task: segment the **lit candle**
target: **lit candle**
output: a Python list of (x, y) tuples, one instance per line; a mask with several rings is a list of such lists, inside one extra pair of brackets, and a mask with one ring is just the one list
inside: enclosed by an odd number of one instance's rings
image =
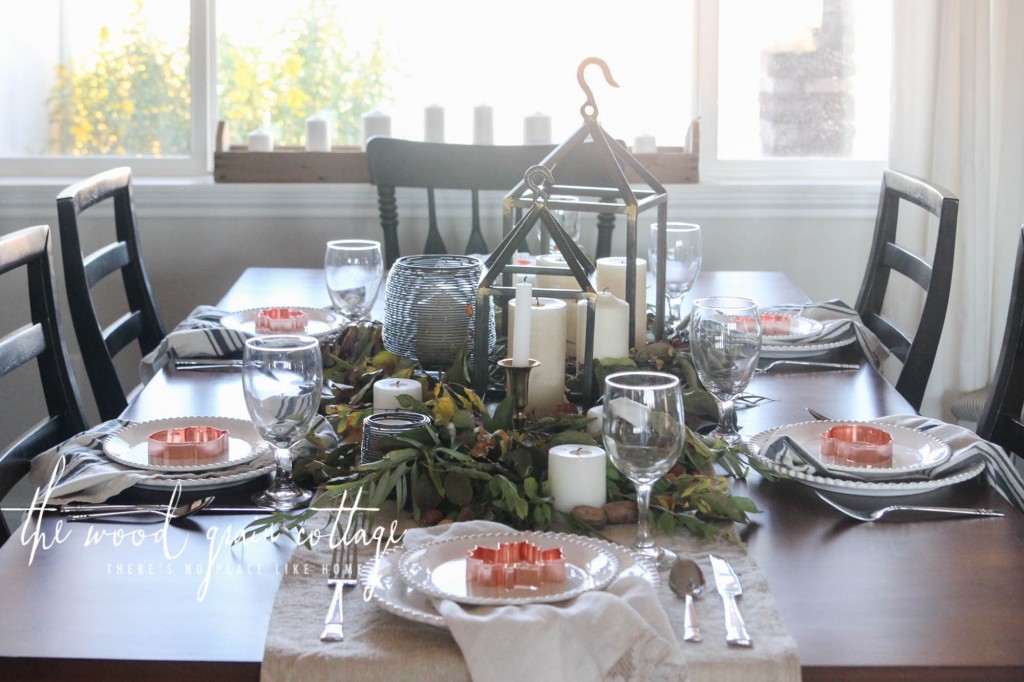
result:
[(572, 444), (553, 446), (548, 453), (548, 473), (554, 506), (557, 511), (568, 514), (574, 507), (582, 505), (602, 507), (607, 501), (606, 480), (606, 453), (601, 447)]
[(424, 141), (430, 142), (443, 143), (445, 140), (445, 131), (444, 108), (439, 105), (435, 104), (425, 108), (424, 115)]
[[(567, 306), (563, 300), (551, 298), (534, 299), (530, 308), (530, 357), (541, 363), (531, 371), (529, 379), (529, 392), (527, 410), (540, 414), (544, 414), (565, 402), (565, 316)], [(510, 323), (513, 336), (518, 340), (521, 328), (518, 319), (520, 311), (528, 309), (520, 306), (518, 300), (510, 308)]]
[(390, 378), (376, 381), (373, 386), (373, 406), (374, 412), (380, 412), (403, 409), (398, 398), (402, 395), (406, 395), (418, 400), (422, 400), (422, 386), (417, 380), (404, 378)]
[(586, 415), (594, 421), (589, 422), (586, 427), (586, 432), (591, 436), (595, 438), (598, 442), (602, 442), (603, 434), (603, 418), (604, 408), (602, 404), (589, 409)]
[(525, 367), (529, 365), (532, 310), (531, 309), (532, 285), (527, 282), (521, 282), (516, 285), (516, 296), (515, 301), (510, 302), (510, 312), (513, 306), (522, 312), (512, 335), (512, 347), (513, 367)]
[(366, 142), (372, 137), (376, 136), (391, 137), (391, 121), (390, 116), (383, 112), (378, 110), (373, 110), (363, 114), (362, 119), (364, 148)]
[[(595, 332), (593, 346), (593, 359), (620, 359), (629, 357), (628, 329), (629, 309), (626, 303), (607, 292), (598, 292), (595, 310)], [(586, 340), (587, 301), (582, 300), (577, 303), (577, 342), (579, 346), (577, 357), (579, 362), (583, 362)]]
[(249, 133), (248, 140), (248, 151), (269, 152), (273, 151), (273, 140), (269, 131), (262, 129), (258, 129)]
[(550, 144), (552, 139), (551, 128), (551, 118), (542, 112), (537, 112), (527, 115), (524, 119), (524, 127), (523, 144)]
[[(606, 290), (621, 300), (626, 301), (626, 270), (627, 262), (625, 257), (608, 257), (598, 259), (596, 267), (596, 288), (602, 291)], [(636, 259), (635, 286), (636, 297), (634, 314), (635, 324), (635, 335), (632, 341), (634, 347), (641, 348), (646, 344), (646, 272), (647, 264), (645, 259)]]
[(654, 136), (649, 134), (640, 134), (634, 139), (633, 152), (636, 153), (643, 153), (648, 154), (657, 152), (656, 140)]
[(330, 125), (328, 119), (321, 115), (317, 114), (306, 119), (305, 125), (306, 129), (306, 138), (305, 147), (306, 151), (330, 152), (331, 148), (331, 136)]
[[(580, 285), (572, 275), (537, 274), (535, 280), (536, 287), (542, 289), (553, 289), (575, 291), (581, 291)], [(571, 300), (567, 298), (566, 333), (566, 344), (565, 353), (567, 357), (575, 357), (578, 353), (576, 345), (577, 331), (577, 305)], [(545, 254), (536, 257), (536, 266), (567, 268), (565, 260), (560, 254)]]
[(478, 145), (493, 145), (493, 111), (492, 107), (483, 104), (474, 107), (473, 144)]

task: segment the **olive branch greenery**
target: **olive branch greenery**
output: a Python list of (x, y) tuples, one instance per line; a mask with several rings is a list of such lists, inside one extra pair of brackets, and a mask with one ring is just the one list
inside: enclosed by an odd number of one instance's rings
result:
[[(468, 385), (465, 359), (461, 354), (451, 369), (440, 378), (418, 371), (415, 363), (384, 350), (379, 322), (348, 326), (337, 339), (324, 347), (325, 381), (332, 394), (321, 409), (337, 436), (337, 444), (328, 445), (311, 433), (309, 439), (319, 446), (313, 455), (297, 459), (292, 474), (301, 483), (322, 488), (314, 507), (300, 514), (274, 514), (253, 522), (249, 528), (254, 534), (274, 525), (286, 534), (322, 509), (331, 509), (362, 490), (362, 507), (378, 508), (392, 496), (398, 509), (409, 509), (414, 519), (425, 525), (473, 519), (494, 520), (518, 529), (547, 529), (556, 521), (547, 478), (547, 450), (559, 444), (598, 444), (586, 430), (591, 418), (568, 410), (528, 421), (520, 431), (513, 428), (511, 398), (501, 399), (493, 410)], [(744, 477), (752, 463), (722, 442), (710, 442), (687, 426), (684, 446), (675, 467), (655, 484), (650, 502), (658, 531), (670, 534), (680, 526), (701, 537), (710, 538), (718, 533), (717, 521), (749, 522), (748, 514), (760, 511), (750, 499), (730, 494), (727, 477)], [(433, 423), (383, 440), (386, 457), (374, 463), (360, 464), (362, 420), (373, 412), (366, 397), (375, 381), (385, 377), (414, 378), (424, 385), (424, 402), (400, 395), (402, 409), (432, 416)], [(599, 385), (611, 372), (642, 368), (671, 373), (682, 378), (687, 419), (713, 419), (718, 414), (714, 399), (701, 388), (684, 343), (677, 340), (649, 344), (631, 357), (594, 363)], [(635, 500), (635, 489), (610, 463), (607, 469), (608, 501)], [(570, 527), (580, 533), (594, 530), (569, 518)]]

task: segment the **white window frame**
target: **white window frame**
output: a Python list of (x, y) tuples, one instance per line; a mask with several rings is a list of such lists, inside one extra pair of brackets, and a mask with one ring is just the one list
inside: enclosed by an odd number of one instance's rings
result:
[[(33, 158), (14, 157), (0, 158), (0, 176), (35, 177), (76, 177), (96, 173), (116, 165), (130, 165), (137, 175), (168, 178), (211, 175), (217, 114), (216, 83), (216, 43), (215, 0), (190, 0), (190, 73), (192, 81), (191, 122), (191, 153), (188, 157), (165, 158), (122, 156), (72, 156)], [(886, 164), (884, 160), (870, 161), (843, 159), (789, 159), (721, 160), (717, 157), (718, 36), (719, 0), (696, 0), (694, 6), (696, 27), (692, 51), (696, 73), (693, 97), (695, 115), (701, 119), (701, 182), (761, 182), (850, 181), (877, 180)]]

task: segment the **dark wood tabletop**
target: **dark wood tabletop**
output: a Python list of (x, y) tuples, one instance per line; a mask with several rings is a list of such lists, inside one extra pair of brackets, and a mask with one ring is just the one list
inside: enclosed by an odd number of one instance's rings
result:
[[(734, 493), (752, 497), (763, 511), (741, 532), (749, 551), (767, 576), (779, 610), (798, 646), (804, 680), (1024, 680), (1024, 519), (980, 478), (909, 498), (924, 503), (994, 507), (1007, 512), (1006, 518), (856, 524), (820, 502), (809, 488), (792, 481), (767, 481), (754, 474), (733, 484)], [(197, 515), (160, 533), (162, 525), (119, 523), (92, 526), (109, 533), (103, 537), (88, 534), (88, 525), (72, 525), (48, 516), (38, 537), (16, 534), (0, 551), (0, 679), (257, 680), (270, 610), (292, 546), (284, 541), (231, 545), (221, 541), (242, 529), (252, 515)], [(852, 371), (757, 375), (748, 390), (773, 401), (739, 412), (739, 424), (746, 434), (807, 419), (806, 406), (838, 419), (862, 419), (913, 412), (904, 400), (870, 367)], [(221, 415), (247, 418), (237, 372), (167, 372), (150, 382), (123, 416), (136, 421), (173, 416)], [(261, 305), (327, 305), (321, 270), (255, 268), (247, 270), (219, 304), (231, 311)], [(806, 301), (806, 297), (785, 274), (766, 272), (715, 272), (702, 274), (694, 295), (748, 295), (765, 305)], [(828, 358), (856, 361), (856, 349), (848, 348)], [(241, 485), (233, 497), (242, 500), (249, 490)]]

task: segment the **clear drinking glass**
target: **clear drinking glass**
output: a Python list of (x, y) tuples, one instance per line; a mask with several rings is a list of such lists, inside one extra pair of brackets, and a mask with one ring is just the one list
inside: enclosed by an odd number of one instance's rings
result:
[(372, 308), (382, 284), (384, 269), (380, 243), (372, 240), (346, 239), (327, 242), (324, 265), (326, 284), (334, 308), (351, 322), (355, 322), (365, 317)]
[[(682, 320), (682, 303), (686, 295), (691, 289), (701, 269), (702, 263), (702, 239), (700, 225), (680, 222), (666, 222), (664, 226), (666, 237), (665, 279), (666, 283), (665, 295), (669, 305), (669, 318), (678, 321)], [(658, 241), (659, 223), (651, 224), (649, 247), (649, 260), (651, 271), (657, 274), (658, 262)]]
[(269, 335), (249, 338), (244, 348), (242, 375), (246, 406), (258, 433), (274, 447), (277, 467), (274, 481), (269, 489), (252, 497), (256, 504), (279, 510), (288, 510), (305, 506), (312, 496), (311, 492), (298, 486), (291, 477), (292, 462), (290, 448), (305, 435), (318, 408), (323, 378), (322, 359), (318, 340), (302, 335)]
[(664, 566), (675, 560), (675, 553), (658, 545), (652, 540), (649, 527), (649, 507), (651, 490), (654, 483), (674, 466), (681, 453), (685, 438), (683, 401), (679, 378), (668, 374), (655, 372), (623, 372), (609, 375), (605, 381), (603, 425), (603, 440), (613, 465), (635, 485), (639, 510), (638, 533), (634, 548), (640, 553)]
[(762, 328), (757, 304), (748, 298), (715, 297), (695, 300), (690, 324), (690, 347), (693, 361), (701, 382), (719, 403), (721, 415), (719, 425), (710, 435), (731, 444), (741, 443), (742, 439), (736, 427), (734, 400), (747, 386), (755, 370), (761, 346)]

